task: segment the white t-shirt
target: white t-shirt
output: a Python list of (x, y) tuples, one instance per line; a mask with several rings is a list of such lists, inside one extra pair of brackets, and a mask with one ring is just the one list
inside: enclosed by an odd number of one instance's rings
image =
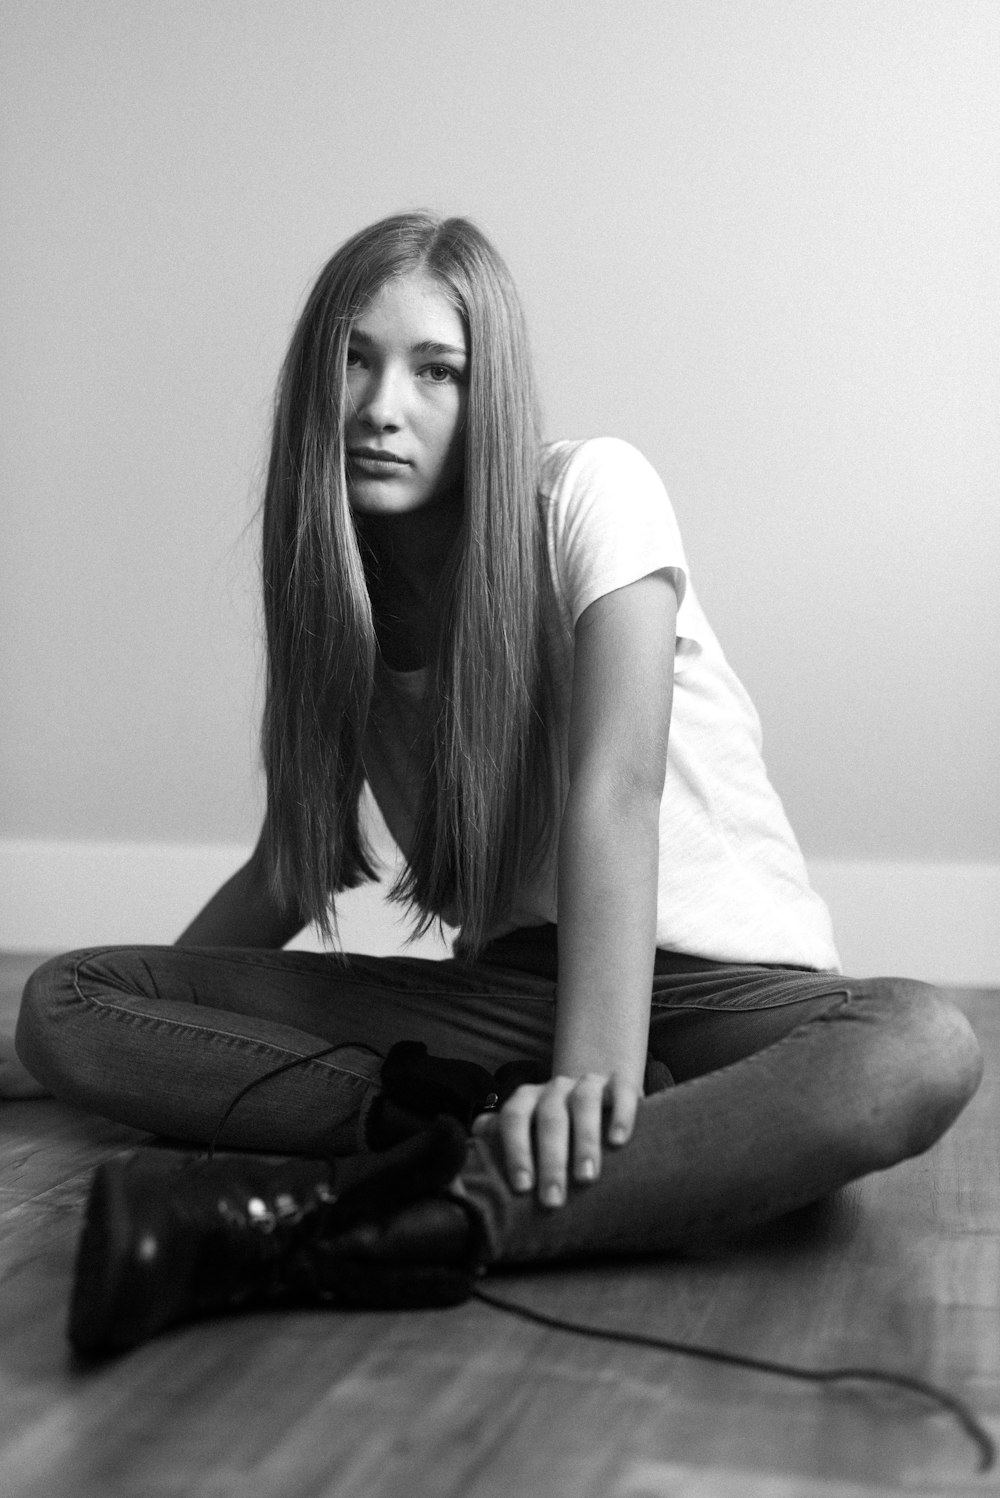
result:
[[(540, 480), (556, 615), (546, 635), (556, 687), (556, 723), (564, 795), (568, 782), (568, 735), (576, 621), (594, 600), (657, 571), (670, 573), (678, 596), (675, 678), (664, 791), (661, 805), (657, 946), (722, 962), (781, 964), (839, 970), (828, 911), (810, 886), (801, 852), (762, 762), (760, 724), (750, 699), (727, 661), (694, 593), (675, 515), (658, 474), (633, 446), (614, 438), (552, 443), (544, 452)], [(371, 731), (365, 739), (365, 769), (378, 805), (405, 856), (412, 834), (420, 787), (410, 757), (427, 672), (383, 672)], [(492, 935), (517, 927), (558, 921), (555, 845), (532, 878), (522, 886), (508, 923)]]

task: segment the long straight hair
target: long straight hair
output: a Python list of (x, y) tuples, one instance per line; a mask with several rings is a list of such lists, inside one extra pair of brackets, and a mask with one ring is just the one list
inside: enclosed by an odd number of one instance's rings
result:
[(389, 280), (419, 269), (436, 280), (464, 320), (470, 347), (462, 522), (446, 571), (448, 593), (434, 669), (429, 675), (421, 802), (408, 863), (391, 893), (411, 907), (417, 935), (447, 912), (460, 928), (456, 951), (471, 958), (505, 916), (520, 883), (546, 844), (552, 815), (551, 692), (544, 641), (547, 572), (538, 495), (538, 419), (530, 357), (517, 291), (499, 254), (471, 221), (419, 212), (389, 217), (357, 233), (336, 252), (320, 274), (294, 332), (279, 382), (264, 503), (262, 568), (267, 651), (267, 688), (261, 735), (268, 801), (261, 847), (274, 893), (333, 938), (336, 893), (377, 876), (359, 816), (363, 740), (372, 705), (377, 646), (362, 557), (347, 490), (344, 437), (347, 350), (352, 324)]

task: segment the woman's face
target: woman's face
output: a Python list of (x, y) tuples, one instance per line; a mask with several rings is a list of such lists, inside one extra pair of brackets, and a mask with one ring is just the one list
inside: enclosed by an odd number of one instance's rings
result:
[(463, 474), (464, 428), (468, 393), (468, 341), (462, 318), (437, 281), (419, 270), (384, 285), (368, 309), (354, 323), (349, 340), (346, 373), (347, 399), (345, 422), (348, 492), (352, 508), (363, 513), (399, 513), (419, 508), (448, 489)]

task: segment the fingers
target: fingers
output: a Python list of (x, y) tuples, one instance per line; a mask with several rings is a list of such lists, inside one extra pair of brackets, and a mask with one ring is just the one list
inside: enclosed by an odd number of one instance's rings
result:
[(538, 1195), (542, 1204), (549, 1207), (560, 1207), (565, 1199), (567, 1183), (567, 1171), (571, 1141), (571, 1130), (568, 1103), (574, 1089), (573, 1079), (556, 1077), (542, 1089), (534, 1115), (535, 1149), (538, 1180)]
[[(627, 1083), (595, 1073), (577, 1079), (557, 1076), (542, 1086), (531, 1085), (519, 1087), (490, 1125), (500, 1132), (507, 1177), (513, 1189), (522, 1193), (537, 1188), (540, 1203), (556, 1208), (565, 1201), (569, 1174), (575, 1183), (585, 1184), (599, 1178), (602, 1161), (602, 1122), (607, 1114), (607, 1141), (613, 1147), (626, 1143), (633, 1131), (639, 1091)], [(478, 1121), (475, 1132), (484, 1132), (486, 1123)]]
[(611, 1103), (607, 1126), (607, 1139), (610, 1146), (621, 1147), (631, 1139), (634, 1128), (637, 1109), (641, 1094), (639, 1089), (617, 1078), (613, 1078), (610, 1085)]
[[(501, 1110), (499, 1117), (499, 1127), (508, 1179), (515, 1192), (527, 1192), (537, 1185), (540, 1199), (556, 1206), (558, 1201), (550, 1200), (558, 1191), (565, 1192), (565, 1166), (569, 1137), (569, 1123), (565, 1107), (565, 1097), (574, 1084), (567, 1078), (556, 1078), (543, 1086), (525, 1085), (517, 1089)], [(562, 1151), (561, 1172), (558, 1160), (560, 1147)]]
[(574, 1180), (581, 1183), (597, 1180), (601, 1167), (601, 1130), (607, 1079), (597, 1074), (588, 1074), (579, 1080), (569, 1095), (569, 1110), (572, 1123), (572, 1171)]

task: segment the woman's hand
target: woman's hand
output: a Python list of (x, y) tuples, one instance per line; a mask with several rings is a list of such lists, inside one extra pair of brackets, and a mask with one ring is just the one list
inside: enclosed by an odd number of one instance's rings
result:
[(631, 1138), (640, 1091), (619, 1077), (590, 1073), (581, 1077), (556, 1076), (543, 1085), (523, 1085), (507, 1100), (494, 1124), (492, 1115), (482, 1115), (473, 1126), (477, 1134), (496, 1127), (500, 1133), (508, 1179), (515, 1192), (528, 1192), (537, 1186), (539, 1201), (547, 1207), (560, 1207), (566, 1199), (568, 1177), (580, 1184), (596, 1181), (601, 1171), (602, 1140), (612, 1147), (620, 1147)]

